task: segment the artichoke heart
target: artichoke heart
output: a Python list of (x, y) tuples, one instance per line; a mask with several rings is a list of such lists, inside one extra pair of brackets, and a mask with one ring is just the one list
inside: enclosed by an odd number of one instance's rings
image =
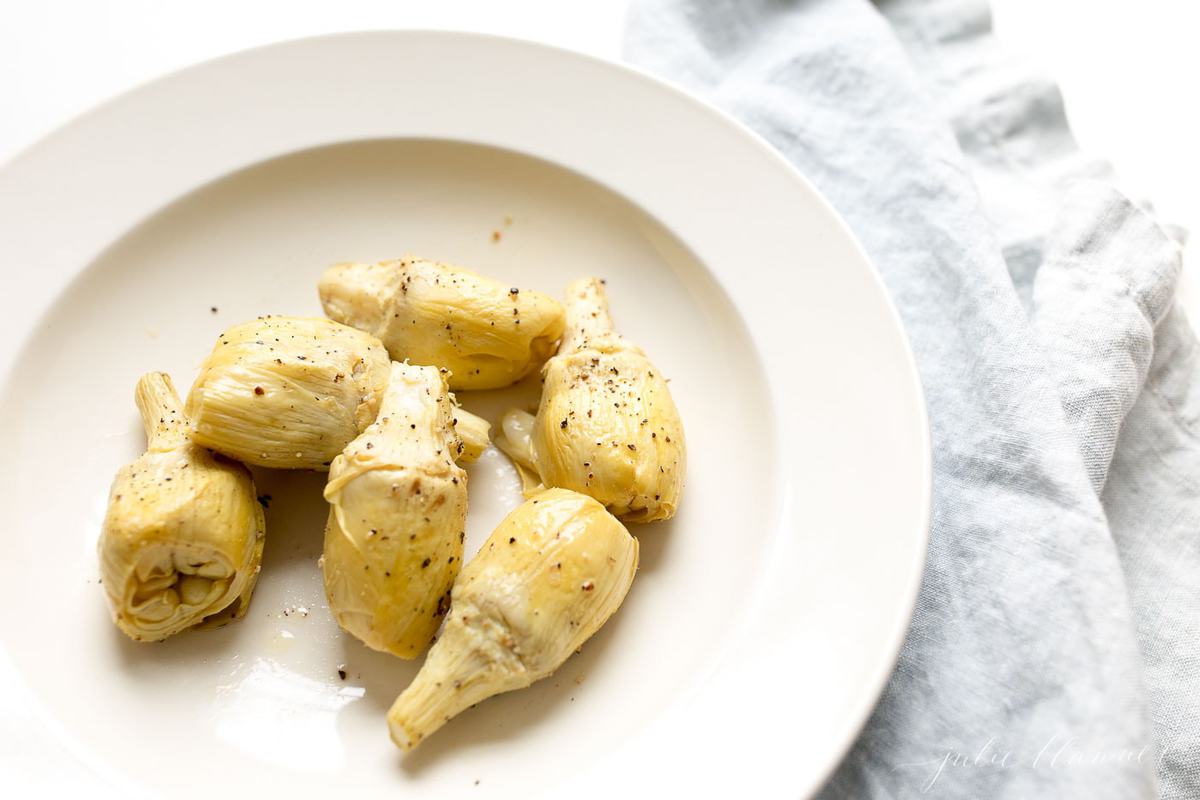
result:
[(461, 574), (453, 587), (451, 605), (445, 626), (418, 675), (390, 708), (388, 722), (392, 739), (402, 750), (410, 750), (463, 710), (491, 696), (524, 687), (551, 674), (616, 612), (630, 588), (638, 564), (638, 542), (595, 499), (564, 489), (550, 489), (533, 496), (506, 517)]
[[(467, 507), (467, 474), (454, 461), (474, 458), (487, 444), (487, 423), (455, 407), (446, 386), (445, 372), (434, 367), (392, 363), (390, 381), (377, 419), (333, 461), (324, 495), (332, 507), (326, 529), (322, 562), (327, 598), (339, 625), (371, 648), (413, 659), (428, 645), (448, 607), (450, 590), (461, 566)], [(467, 439), (476, 438), (468, 449)]]
[(232, 327), (223, 333), (204, 364), (187, 400), (187, 413), (192, 422), (191, 441), (253, 465), (278, 468), (327, 469), (331, 460), (375, 419), (389, 376), (389, 359), (381, 343), (371, 335), (326, 319), (270, 316)]
[(491, 389), (509, 386), (536, 370), (554, 351), (564, 328), (564, 308), (553, 298), (535, 291), (514, 289), (465, 269), (415, 257), (372, 264), (343, 262), (328, 269), (319, 282), (319, 292), (324, 311), (331, 319), (371, 333), (382, 341), (393, 359), (450, 369), (450, 389)]
[(544, 387), (536, 417), (518, 409), (506, 413), (496, 444), (516, 462), (529, 493), (546, 486), (569, 488), (596, 498), (613, 514), (625, 522), (646, 522), (671, 518), (678, 507), (686, 469), (685, 442), (681, 419), (662, 375), (640, 348), (614, 332), (602, 281), (590, 277), (574, 282), (568, 287), (566, 332), (560, 351), (543, 368)]
[(134, 641), (158, 641), (197, 624), (244, 616), (259, 572), (266, 523), (248, 469), (191, 443), (187, 435), (187, 419), (169, 376), (163, 373), (149, 373), (137, 383), (136, 399), (148, 436), (147, 452), (119, 470), (114, 481), (98, 547), (102, 580), (118, 627)]

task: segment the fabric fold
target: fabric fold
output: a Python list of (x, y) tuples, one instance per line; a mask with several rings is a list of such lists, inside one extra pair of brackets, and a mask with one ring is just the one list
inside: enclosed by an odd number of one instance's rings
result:
[[(917, 610), (893, 676), (855, 746), (824, 789), (824, 797), (1142, 798), (1196, 796), (1196, 706), (1198, 586), (1196, 485), (1200, 451), (1192, 422), (1200, 417), (1189, 331), (1170, 303), (1179, 268), (1177, 250), (1149, 216), (1116, 193), (1078, 178), (1112, 178), (1107, 164), (1078, 153), (1056, 87), (1013, 64), (991, 37), (987, 5), (970, 0), (812, 0), (808, 2), (639, 0), (628, 22), (627, 57), (709, 98), (757, 130), (813, 181), (849, 223), (882, 274), (908, 331), (928, 399), (934, 450), (934, 507), (929, 554)], [(1002, 765), (972, 760), (987, 750), (1009, 754)], [(1069, 753), (1069, 768), (1046, 755)]]
[(1061, 402), (1069, 425), (1073, 428), (1091, 482), (1098, 494), (1103, 488), (1122, 423), (1139, 395), (1153, 356), (1155, 329), (1170, 307), (1182, 265), (1180, 247), (1146, 214), (1118, 192), (1104, 184), (1084, 180), (1069, 187), (1064, 194), (1058, 222), (1048, 238), (1042, 265), (1036, 275), (1033, 296), (1033, 323), (1057, 378)]
[(1134, 611), (1144, 669), (1144, 678), (1153, 727), (1154, 755), (1161, 786), (1161, 796), (1167, 800), (1191, 800), (1200, 796), (1200, 348), (1182, 310), (1176, 306), (1160, 321), (1156, 332), (1153, 358), (1142, 390), (1123, 421), (1101, 498), (1121, 561)]

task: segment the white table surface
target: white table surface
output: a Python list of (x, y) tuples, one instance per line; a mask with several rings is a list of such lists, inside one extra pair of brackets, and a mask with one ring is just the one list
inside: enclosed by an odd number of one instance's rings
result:
[[(217, 56), (269, 42), (333, 32), (379, 28), (443, 28), (495, 33), (537, 40), (609, 58), (618, 58), (626, 0), (446, 0), (436, 3), (407, 0), (115, 0), (0, 0), (4, 20), (0, 33), (0, 163), (81, 112), (129, 88), (167, 72)], [(1060, 81), (1075, 131), (1084, 148), (1114, 161), (1126, 191), (1154, 201), (1162, 218), (1193, 230), (1200, 239), (1200, 121), (1195, 83), (1200, 76), (1200, 5), (1184, 0), (993, 0), (997, 31), (1008, 47)], [(42, 786), (47, 782), (63, 790), (88, 786), (86, 775), (24, 742), (28, 710), (4, 697), (0, 741), (7, 753), (0, 760)], [(1193, 320), (1200, 320), (1200, 277), (1185, 275), (1181, 297)], [(1194, 241), (1189, 252), (1192, 262), (1200, 248)]]

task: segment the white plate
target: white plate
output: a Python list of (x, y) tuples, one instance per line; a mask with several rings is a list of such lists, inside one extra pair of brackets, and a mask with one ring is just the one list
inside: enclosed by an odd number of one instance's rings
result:
[[(542, 46), (463, 34), (398, 32), (309, 39), (239, 54), (173, 75), (106, 104), (48, 138), (0, 170), (0, 252), (4, 256), (0, 405), (0, 500), (8, 521), (0, 535), (0, 637), (13, 682), (3, 688), (6, 707), (25, 711), (8, 726), (7, 767), (35, 779), (80, 768), (100, 774), (108, 786), (189, 798), (269, 786), (273, 797), (419, 792), (426, 796), (607, 796), (654, 791), (808, 793), (828, 775), (869, 712), (892, 666), (911, 612), (925, 553), (929, 495), (929, 443), (921, 393), (901, 328), (874, 272), (852, 237), (818, 193), (754, 135), (702, 103), (632, 70)], [(388, 259), (408, 251), (468, 265), (506, 281), (559, 294), (571, 277), (594, 273), (608, 277), (618, 328), (643, 345), (668, 376), (688, 431), (690, 470), (681, 512), (671, 523), (638, 528), (643, 566), (622, 612), (552, 678), (464, 713), (407, 759), (389, 743), (382, 714), (418, 666), (369, 651), (336, 630), (323, 603), (316, 563), (324, 515), (319, 474), (260, 475), (260, 491), (272, 494), (263, 576), (248, 619), (219, 631), (186, 634), (159, 645), (134, 645), (110, 626), (97, 578), (94, 545), (112, 473), (143, 446), (130, 394), (141, 371), (169, 369), (184, 390), (221, 328), (261, 313), (319, 313), (314, 280), (331, 261)], [(477, 545), (517, 497), (511, 467), (494, 451), (472, 470), (469, 545)], [(494, 412), (504, 398), (472, 397), (467, 404)]]

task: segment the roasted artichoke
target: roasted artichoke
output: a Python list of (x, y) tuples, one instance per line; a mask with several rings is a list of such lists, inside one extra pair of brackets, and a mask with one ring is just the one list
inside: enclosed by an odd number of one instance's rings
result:
[(148, 449), (139, 459), (120, 469), (114, 481), (98, 547), (102, 580), (118, 627), (134, 641), (157, 641), (207, 620), (241, 617), (246, 612), (259, 570), (264, 541), (264, 515), (247, 468), (192, 444), (187, 437), (187, 421), (171, 380), (165, 373), (149, 373), (137, 383), (136, 400), (148, 437)]
[(665, 380), (640, 348), (614, 332), (602, 281), (590, 277), (570, 284), (567, 296), (567, 328), (560, 351), (545, 364), (543, 392), (536, 417), (518, 409), (506, 413), (496, 444), (512, 458), (521, 471), (528, 494), (546, 486), (569, 488), (595, 498), (620, 519), (627, 522), (646, 522), (670, 518), (678, 508), (686, 467), (683, 426)]
[(537, 369), (553, 353), (564, 328), (564, 311), (556, 300), (541, 293), (509, 287), (465, 269), (422, 259), (407, 258), (374, 264), (346, 263), (330, 267), (320, 280), (319, 293), (326, 314), (334, 320), (371, 333), (382, 341), (393, 359), (447, 368), (452, 373), (449, 384), (452, 389), (492, 389), (511, 385)]
[(222, 334), (204, 364), (187, 400), (187, 415), (192, 419), (191, 441), (254, 465), (279, 468), (325, 469), (346, 445), (374, 421), (389, 377), (390, 362), (385, 349), (373, 336), (326, 319), (270, 316), (232, 327)]
[[(450, 589), (461, 566), (467, 506), (467, 475), (454, 461), (486, 448), (486, 422), (479, 420), (454, 407), (445, 383), (445, 373), (434, 367), (392, 363), (390, 381), (377, 419), (333, 461), (324, 495), (331, 506), (322, 559), (325, 587), (331, 610), (341, 627), (375, 649), (414, 659), (429, 643), (449, 605)], [(483, 426), (482, 446), (474, 430), (470, 453), (458, 430)]]
[(491, 696), (527, 686), (553, 672), (619, 608), (633, 580), (638, 560), (638, 543), (619, 522), (591, 498), (567, 490), (551, 488), (526, 501), (505, 518), (456, 581), (445, 627), (414, 681), (397, 699), (387, 715), (392, 740), (403, 750), (412, 749), (462, 710)]

